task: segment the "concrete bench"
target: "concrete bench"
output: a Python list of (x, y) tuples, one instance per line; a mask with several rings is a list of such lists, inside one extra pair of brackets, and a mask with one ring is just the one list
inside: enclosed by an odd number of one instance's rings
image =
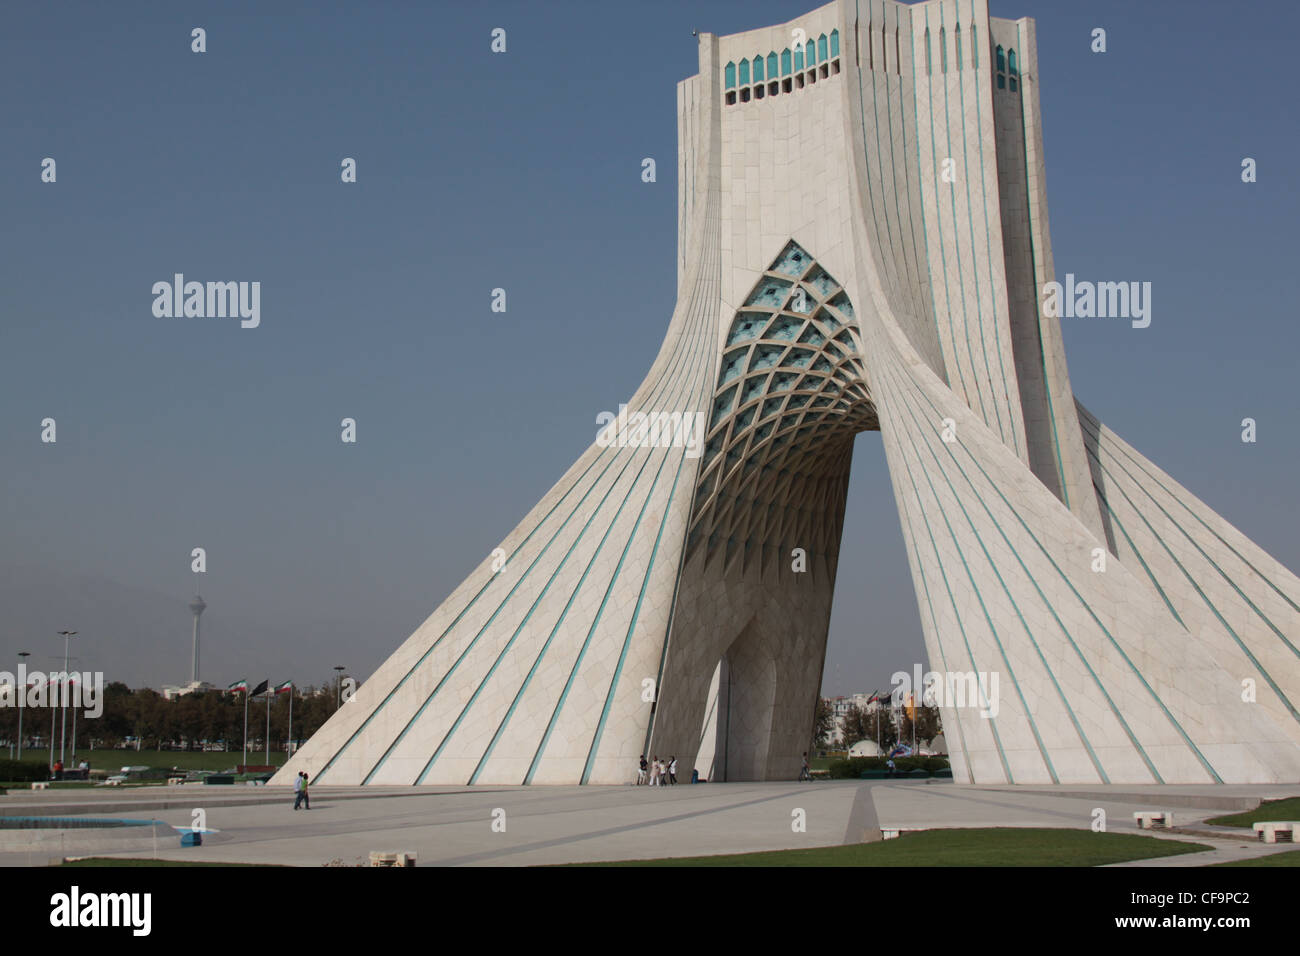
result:
[(1173, 826), (1173, 812), (1167, 811), (1142, 811), (1134, 812), (1133, 816), (1140, 829), (1167, 828)]
[(1275, 844), (1279, 834), (1288, 834), (1291, 842), (1297, 842), (1297, 831), (1300, 831), (1300, 821), (1285, 822), (1272, 821), (1268, 822), (1256, 822), (1253, 826), (1254, 831), (1265, 844)]
[(903, 833), (916, 831), (926, 828), (920, 827), (892, 827), (890, 828), (881, 828), (882, 840), (896, 839)]
[(374, 867), (415, 867), (416, 856), (415, 852), (398, 852), (372, 851), (369, 856), (369, 866)]
[(48, 782), (34, 782), (30, 785), (32, 790), (46, 790), (50, 787)]

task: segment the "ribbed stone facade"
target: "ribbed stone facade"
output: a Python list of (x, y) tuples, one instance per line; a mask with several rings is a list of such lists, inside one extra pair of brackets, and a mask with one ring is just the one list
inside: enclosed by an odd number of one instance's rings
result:
[(985, 783), (1278, 782), (1300, 779), (1300, 581), (1089, 414), (1071, 391), (1058, 319), (1043, 313), (1041, 287), (1053, 279), (1033, 21), (989, 18), (985, 0), (839, 0), (784, 24), (729, 36), (700, 35), (698, 74), (679, 84), (679, 296), (662, 348), (626, 411), (704, 422), (700, 441), (596, 441), (501, 544), (295, 756), (278, 780), (304, 769), (322, 784), (631, 783), (640, 753), (669, 757), (714, 779), (794, 778), (809, 737), (823, 665), (854, 433), (881, 431), (932, 670), (997, 674), (998, 699), (940, 706), (957, 781)]

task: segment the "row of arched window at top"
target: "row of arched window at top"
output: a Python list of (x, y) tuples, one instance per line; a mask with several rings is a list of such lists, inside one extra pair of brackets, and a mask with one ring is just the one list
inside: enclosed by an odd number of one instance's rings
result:
[(784, 49), (779, 56), (774, 50), (765, 57), (760, 54), (750, 59), (743, 59), (738, 63), (728, 62), (724, 69), (724, 82), (726, 90), (787, 76), (802, 70), (815, 68), (819, 62), (823, 64), (840, 56), (840, 37), (837, 29), (828, 34), (822, 34), (814, 41), (811, 37), (800, 47)]
[[(1008, 89), (1012, 92), (1017, 92), (1019, 83), (1019, 74), (1016, 54), (1014, 48), (1005, 49), (999, 44), (995, 49), (996, 85), (998, 89)], [(945, 27), (940, 27), (938, 34), (940, 58), (940, 71), (946, 74), (949, 68), (947, 39)], [(957, 24), (953, 31), (956, 68), (959, 72), (963, 66), (961, 25)], [(977, 29), (973, 23), (970, 30), (970, 64), (973, 69), (978, 69), (978, 56)], [(926, 68), (927, 76), (933, 73), (933, 61), (931, 47), (931, 30), (927, 27), (924, 37)]]

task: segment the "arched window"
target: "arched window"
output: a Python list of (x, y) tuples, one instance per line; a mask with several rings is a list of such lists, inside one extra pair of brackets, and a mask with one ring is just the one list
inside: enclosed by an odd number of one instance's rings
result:
[(736, 66), (734, 62), (728, 62), (725, 67), (724, 71), (725, 85), (725, 89), (733, 89), (736, 84)]
[(739, 65), (739, 82), (742, 86), (750, 84), (750, 65), (748, 60), (742, 59)]
[(831, 58), (840, 56), (840, 40), (838, 31), (836, 28), (830, 35), (830, 54)]
[(979, 65), (978, 56), (977, 28), (973, 21), (970, 33), (971, 55), (971, 60), (972, 68), (978, 70)]
[(816, 42), (810, 38), (805, 44), (805, 65), (810, 68), (816, 64), (817, 60)]
[(946, 74), (947, 70), (946, 32), (942, 26), (939, 32), (940, 55), (941, 63), (941, 72)]
[(819, 35), (817, 43), (819, 60), (825, 62), (828, 58), (828, 38), (826, 34)]
[(962, 58), (961, 35), (960, 24), (956, 24), (954, 32), (955, 38), (955, 59), (958, 72), (962, 71)]
[(781, 56), (781, 72), (782, 76), (787, 76), (792, 72), (791, 59), (791, 50), (787, 48), (782, 51)]
[(793, 55), (795, 72), (803, 69), (804, 63), (804, 52), (802, 46), (795, 46)]
[(1009, 48), (1008, 55), (1009, 91), (1016, 92), (1018, 88), (1018, 79), (1019, 75), (1017, 65), (1017, 61), (1015, 52), (1013, 48)]
[(924, 34), (925, 56), (925, 63), (926, 75), (932, 74), (931, 39), (930, 29), (927, 27)]
[(1006, 63), (1004, 51), (1003, 47), (999, 45), (995, 48), (996, 80), (996, 85), (998, 89), (1006, 89), (1006, 76), (1005, 71)]
[(767, 78), (771, 80), (778, 77), (778, 60), (775, 52), (770, 52), (767, 57)]
[(753, 58), (753, 81), (760, 82), (764, 80), (764, 58), (760, 55)]

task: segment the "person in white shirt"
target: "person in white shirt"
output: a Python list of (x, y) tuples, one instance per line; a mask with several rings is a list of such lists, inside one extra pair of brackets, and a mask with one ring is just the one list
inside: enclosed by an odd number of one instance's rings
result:
[(658, 786), (660, 782), (661, 765), (658, 757), (656, 756), (652, 759), (650, 782), (649, 786)]

